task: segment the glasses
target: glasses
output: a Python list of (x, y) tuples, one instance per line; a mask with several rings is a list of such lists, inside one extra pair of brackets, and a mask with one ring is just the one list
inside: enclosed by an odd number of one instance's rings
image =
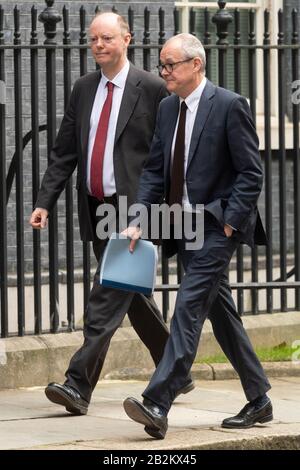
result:
[(166, 69), (167, 73), (172, 73), (176, 65), (180, 64), (193, 60), (193, 58), (189, 58), (189, 59), (184, 60), (173, 63), (169, 63), (163, 64), (158, 65), (157, 68), (160, 74), (162, 73), (163, 69)]

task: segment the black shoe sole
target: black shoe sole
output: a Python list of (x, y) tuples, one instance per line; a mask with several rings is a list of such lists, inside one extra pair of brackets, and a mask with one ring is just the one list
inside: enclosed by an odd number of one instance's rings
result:
[(271, 415), (268, 415), (257, 422), (259, 422), (261, 424), (272, 421), (273, 419), (273, 414), (269, 414)]
[(148, 416), (144, 410), (138, 404), (128, 400), (124, 400), (124, 408), (127, 415), (133, 420), (145, 426), (144, 430), (152, 437), (154, 437), (157, 439), (164, 439), (167, 430), (161, 430), (155, 423), (150, 416)]
[(247, 429), (252, 427), (257, 423), (261, 424), (272, 421), (273, 419), (273, 414), (270, 414), (246, 426), (239, 426), (227, 424), (226, 423), (221, 425), (222, 428), (233, 429)]
[(71, 399), (68, 396), (68, 395), (61, 390), (56, 389), (58, 388), (50, 387), (49, 386), (45, 389), (45, 393), (48, 399), (52, 402), (61, 405), (65, 407), (67, 411), (75, 415), (86, 415), (88, 410), (88, 408), (80, 405), (78, 404), (75, 406)]
[(178, 391), (175, 397), (175, 399), (182, 394), (186, 394), (190, 392), (195, 389), (195, 384), (192, 382), (190, 383)]
[(153, 437), (157, 439), (164, 439), (166, 433), (164, 431), (164, 433), (162, 432), (158, 429), (157, 428), (155, 429), (148, 426), (145, 426), (144, 429), (146, 433)]

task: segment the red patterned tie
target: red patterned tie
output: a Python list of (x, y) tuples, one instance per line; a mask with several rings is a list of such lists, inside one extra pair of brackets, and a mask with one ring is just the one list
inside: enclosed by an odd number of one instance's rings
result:
[(106, 85), (108, 89), (107, 96), (101, 112), (92, 153), (91, 164), (90, 182), (91, 190), (92, 195), (100, 200), (102, 200), (104, 196), (103, 183), (103, 162), (104, 158), (105, 148), (107, 137), (108, 127), (112, 104), (113, 92), (114, 84), (108, 81)]

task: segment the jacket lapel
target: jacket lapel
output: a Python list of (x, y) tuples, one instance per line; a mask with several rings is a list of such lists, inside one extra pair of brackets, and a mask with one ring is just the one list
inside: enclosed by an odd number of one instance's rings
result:
[(215, 93), (215, 86), (209, 81), (207, 81), (201, 97), (196, 116), (191, 139), (189, 151), (187, 169), (194, 155), (200, 138), (205, 124), (207, 120), (211, 110), (213, 103), (213, 97)]
[(134, 110), (136, 104), (139, 98), (141, 92), (138, 86), (141, 79), (137, 76), (135, 67), (131, 65), (130, 66), (121, 103), (117, 124), (115, 138), (115, 143), (117, 142)]
[(85, 98), (85, 105), (82, 111), (82, 118), (81, 135), (82, 155), (87, 159), (88, 142), (90, 127), (90, 119), (94, 101), (97, 90), (101, 77), (101, 72), (96, 73), (87, 91)]

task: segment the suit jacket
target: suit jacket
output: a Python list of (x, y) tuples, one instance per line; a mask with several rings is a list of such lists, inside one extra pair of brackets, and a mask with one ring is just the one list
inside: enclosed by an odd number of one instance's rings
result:
[[(237, 229), (241, 235), (241, 241), (250, 245), (266, 243), (266, 237), (257, 208), (257, 200), (263, 184), (263, 175), (257, 136), (248, 104), (246, 99), (228, 90), (217, 87), (207, 80), (199, 105), (195, 121), (190, 144), (186, 174), (186, 184), (190, 204), (204, 204), (205, 210), (211, 213), (222, 226), (226, 223)], [(179, 99), (175, 94), (164, 99), (160, 104), (154, 138), (152, 144), (149, 158), (141, 176), (138, 194), (138, 202), (148, 206), (152, 203), (159, 203), (164, 197), (167, 201), (170, 184), (170, 167), (171, 147), (179, 110)], [(175, 244), (170, 241), (164, 241), (167, 254), (170, 256), (176, 252)]]
[[(97, 71), (86, 75), (77, 80), (73, 88), (69, 103), (61, 124), (54, 147), (50, 154), (48, 167), (43, 178), (41, 186), (35, 206), (44, 208), (50, 211), (53, 207), (77, 165), (77, 176), (76, 187), (78, 191), (78, 209), (81, 238), (86, 241), (96, 239), (95, 230), (96, 221), (94, 211), (95, 210), (87, 193), (86, 178), (87, 156), (90, 120), (94, 99), (101, 76), (101, 72)], [(117, 195), (123, 195), (128, 197), (128, 203), (131, 204), (135, 201), (139, 178), (145, 161), (149, 154), (150, 146), (154, 131), (157, 112), (160, 100), (168, 95), (163, 80), (153, 74), (138, 69), (132, 65), (130, 66), (117, 122), (113, 159)]]

